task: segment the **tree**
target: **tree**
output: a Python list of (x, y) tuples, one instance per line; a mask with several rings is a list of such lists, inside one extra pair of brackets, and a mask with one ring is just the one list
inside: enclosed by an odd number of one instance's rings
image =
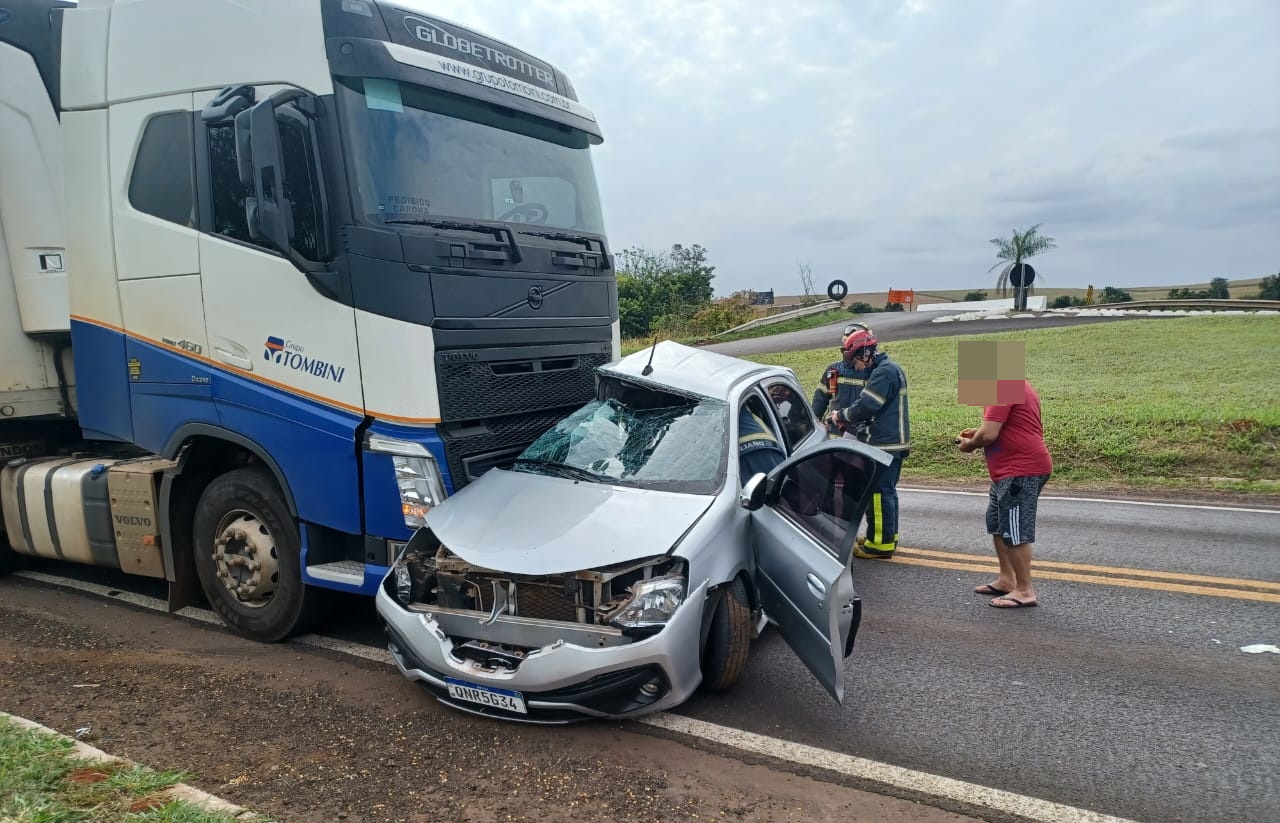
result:
[(1280, 272), (1263, 278), (1260, 285), (1260, 289), (1257, 298), (1259, 299), (1280, 300)]
[(1225, 278), (1218, 277), (1212, 279), (1206, 294), (1207, 298), (1218, 299), (1229, 299), (1230, 297), (1228, 282)]
[(964, 302), (979, 301), (983, 301), (987, 299), (988, 295), (987, 291), (969, 291), (963, 298)]
[(1130, 302), (1134, 299), (1127, 291), (1116, 287), (1106, 286), (1097, 302), (1105, 304), (1112, 303)]
[(676, 243), (669, 251), (655, 252), (640, 248), (632, 248), (620, 252), (618, 266), (618, 290), (620, 326), (623, 337), (647, 336), (661, 317), (668, 327), (683, 319), (688, 319), (710, 303), (713, 295), (712, 281), (714, 269), (708, 262), (706, 250), (699, 245), (685, 246)]
[[(1042, 224), (1036, 224), (1025, 230), (1014, 229), (1010, 237), (992, 238), (989, 242), (996, 246), (998, 262), (991, 267), (990, 271), (1001, 265), (1001, 261), (1007, 262), (996, 282), (1002, 296), (1006, 295), (1007, 286), (1010, 285), (1009, 276), (1013, 268), (1029, 258), (1043, 253), (1057, 246), (1053, 238), (1039, 235), (1039, 229)], [(1015, 304), (1020, 308), (1025, 308), (1025, 295), (1034, 293), (1034, 287), (1028, 287), (1020, 294), (1015, 286)]]

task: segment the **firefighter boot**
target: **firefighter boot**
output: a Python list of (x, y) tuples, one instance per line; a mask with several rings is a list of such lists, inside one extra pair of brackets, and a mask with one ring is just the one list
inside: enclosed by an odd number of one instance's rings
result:
[(888, 559), (892, 557), (897, 545), (896, 535), (894, 541), (886, 546), (882, 546), (874, 545), (868, 546), (865, 537), (860, 536), (856, 540), (853, 550), (853, 555), (858, 558), (867, 559)]

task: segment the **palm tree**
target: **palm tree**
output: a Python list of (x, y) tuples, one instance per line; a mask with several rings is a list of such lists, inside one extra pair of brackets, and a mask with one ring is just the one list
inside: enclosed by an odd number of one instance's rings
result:
[(1014, 267), (1029, 258), (1057, 247), (1054, 238), (1039, 235), (1038, 230), (1042, 224), (1036, 224), (1030, 228), (1023, 230), (1014, 229), (1010, 238), (992, 238), (989, 242), (996, 246), (998, 262), (991, 267), (990, 271), (1001, 265), (1001, 261), (1008, 261), (998, 278), (997, 287), (1003, 297), (1006, 293), (1009, 282), (1009, 276)]

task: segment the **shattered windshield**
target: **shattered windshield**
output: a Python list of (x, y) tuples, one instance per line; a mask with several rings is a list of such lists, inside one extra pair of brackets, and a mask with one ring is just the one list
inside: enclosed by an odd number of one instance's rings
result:
[(718, 490), (724, 480), (726, 459), (727, 403), (706, 398), (657, 407), (637, 407), (615, 398), (590, 403), (559, 422), (532, 444), (518, 458), (513, 469), (583, 480), (697, 494), (711, 494)]

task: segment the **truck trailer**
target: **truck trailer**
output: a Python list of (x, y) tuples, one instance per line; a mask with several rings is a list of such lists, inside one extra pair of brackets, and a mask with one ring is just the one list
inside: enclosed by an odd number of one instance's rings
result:
[(595, 368), (620, 357), (616, 278), (590, 155), (602, 132), (562, 71), (516, 47), (388, 0), (4, 0), (0, 13), (0, 572), (37, 558), (103, 567), (167, 581), (171, 612), (204, 598), (231, 631), (258, 641), (274, 642), (315, 626), (329, 590), (370, 595), (431, 507), (492, 467), (505, 465), (563, 414), (595, 396)]

